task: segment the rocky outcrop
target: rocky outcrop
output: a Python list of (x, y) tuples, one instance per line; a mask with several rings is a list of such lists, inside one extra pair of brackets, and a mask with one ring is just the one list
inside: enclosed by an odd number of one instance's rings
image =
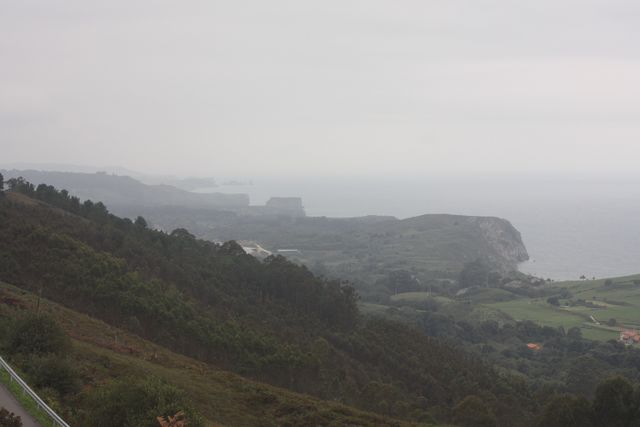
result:
[(517, 269), (517, 265), (529, 258), (526, 248), (518, 231), (509, 221), (500, 218), (441, 214), (430, 214), (391, 222), (385, 228), (392, 228), (395, 235), (401, 236), (402, 245), (406, 247), (413, 247), (429, 260), (431, 265), (446, 265), (448, 269), (460, 271), (466, 263), (481, 259), (487, 261), (499, 270), (506, 271)]
[(508, 220), (494, 217), (469, 217), (468, 221), (478, 227), (484, 237), (497, 256), (497, 260), (504, 262), (512, 266), (528, 260), (529, 256), (520, 233)]

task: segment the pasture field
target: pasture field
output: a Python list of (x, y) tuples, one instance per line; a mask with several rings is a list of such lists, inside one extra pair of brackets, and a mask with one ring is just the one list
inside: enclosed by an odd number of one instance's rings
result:
[(575, 327), (581, 328), (583, 336), (590, 339), (604, 341), (618, 338), (621, 328), (640, 329), (640, 275), (610, 279), (555, 282), (547, 284), (550, 291), (566, 289), (569, 293), (564, 297), (558, 292), (559, 305), (552, 305), (547, 301), (548, 297), (530, 298), (500, 288), (475, 289), (454, 298), (435, 295), (425, 292), (409, 292), (396, 294), (389, 299), (397, 304), (406, 303), (407, 307), (400, 307), (390, 310), (390, 306), (363, 302), (359, 304), (363, 313), (368, 314), (383, 315), (405, 321), (413, 319), (420, 314), (421, 310), (409, 309), (413, 305), (434, 299), (441, 304), (439, 312), (472, 322), (481, 322), (486, 320), (507, 321), (511, 319), (519, 321), (530, 320), (542, 325), (556, 328), (562, 327), (566, 330)]
[(390, 297), (391, 300), (395, 302), (401, 301), (408, 302), (423, 302), (432, 299), (440, 303), (445, 304), (452, 302), (453, 300), (444, 296), (434, 295), (428, 292), (407, 292), (403, 293), (399, 293)]
[[(604, 340), (614, 339), (618, 337), (620, 328), (640, 328), (640, 275), (635, 275), (606, 280), (606, 279), (559, 282), (548, 285), (568, 290), (571, 295), (567, 298), (559, 298), (560, 306), (554, 306), (548, 303), (546, 298), (521, 298), (509, 301), (491, 303), (486, 305), (504, 312), (516, 320), (531, 320), (543, 325), (568, 328), (575, 327), (580, 327), (584, 336), (591, 339)], [(592, 320), (591, 315), (597, 321), (599, 325)]]

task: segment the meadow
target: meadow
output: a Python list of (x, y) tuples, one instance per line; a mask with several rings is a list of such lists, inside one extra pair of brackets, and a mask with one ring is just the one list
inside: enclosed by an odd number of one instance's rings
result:
[(548, 286), (568, 291), (568, 297), (558, 296), (558, 305), (551, 305), (546, 298), (520, 298), (509, 301), (487, 303), (486, 306), (502, 311), (516, 320), (531, 320), (546, 326), (570, 328), (575, 327), (581, 328), (584, 337), (599, 340), (618, 339), (620, 329), (628, 328), (633, 329), (640, 328), (640, 275), (636, 275), (610, 279), (586, 280), (559, 282), (552, 283)]

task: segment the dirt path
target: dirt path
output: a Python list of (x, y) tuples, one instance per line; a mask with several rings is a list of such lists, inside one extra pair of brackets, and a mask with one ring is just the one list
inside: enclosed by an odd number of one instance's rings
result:
[(22, 407), (18, 401), (14, 397), (5, 387), (4, 385), (0, 384), (0, 406), (21, 417), (23, 425), (23, 427), (41, 427)]

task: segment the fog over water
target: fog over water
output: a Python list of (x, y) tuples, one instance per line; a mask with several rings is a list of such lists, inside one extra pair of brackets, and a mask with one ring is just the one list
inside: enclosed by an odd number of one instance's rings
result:
[(263, 203), (271, 196), (301, 196), (308, 215), (340, 217), (371, 215), (391, 215), (402, 218), (431, 213), (445, 213), (502, 217), (510, 220), (521, 233), (532, 260), (520, 266), (522, 271), (551, 279), (576, 279), (583, 274), (589, 277), (605, 277), (638, 273), (640, 269), (640, 185), (634, 180), (577, 179), (573, 180), (513, 178), (405, 178), (379, 177), (375, 178), (307, 178), (289, 179), (270, 178), (252, 179), (253, 185), (219, 187), (216, 191), (249, 193), (253, 204)]

